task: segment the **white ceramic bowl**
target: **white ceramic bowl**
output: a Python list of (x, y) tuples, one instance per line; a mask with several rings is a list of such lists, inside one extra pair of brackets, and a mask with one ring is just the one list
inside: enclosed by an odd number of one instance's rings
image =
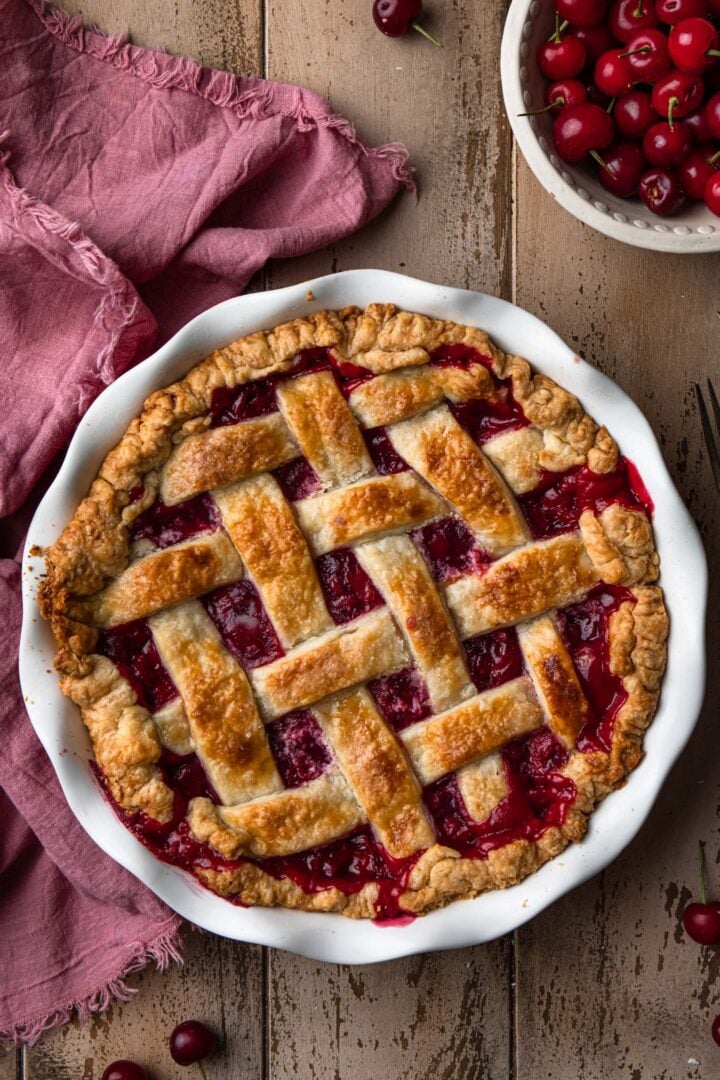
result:
[(701, 203), (688, 203), (681, 212), (670, 218), (661, 218), (651, 213), (639, 199), (618, 199), (602, 187), (591, 170), (583, 165), (573, 166), (561, 161), (554, 152), (551, 139), (552, 117), (546, 113), (530, 118), (519, 114), (542, 106), (546, 81), (539, 70), (535, 59), (538, 47), (551, 34), (554, 24), (554, 3), (550, 0), (513, 0), (506, 21), (501, 50), (501, 76), (505, 105), (515, 137), (530, 168), (543, 186), (563, 207), (580, 220), (609, 236), (635, 246), (662, 251), (681, 253), (710, 252), (720, 250), (720, 220)]
[[(337, 274), (276, 291), (233, 298), (195, 318), (155, 354), (117, 380), (94, 402), (78, 427), (61, 470), (38, 509), (28, 533), (23, 572), (24, 612), (20, 656), (21, 681), (30, 718), (52, 761), (67, 799), (79, 821), (97, 844), (191, 922), (227, 937), (284, 948), (319, 960), (365, 964), (420, 952), (482, 943), (515, 929), (569, 890), (606, 867), (635, 835), (650, 809), (667, 774), (694, 727), (704, 689), (704, 617), (707, 581), (705, 556), (695, 528), (670, 479), (656, 441), (644, 416), (620, 388), (578, 357), (542, 322), (515, 306), (486, 295), (432, 285), (390, 272), (365, 270)], [(48, 627), (39, 616), (35, 594), (43, 559), (29, 555), (33, 545), (51, 545), (85, 493), (106, 452), (115, 444), (150, 392), (181, 377), (199, 358), (241, 336), (311, 311), (377, 301), (392, 302), (407, 309), (482, 327), (506, 350), (523, 354), (538, 368), (575, 393), (598, 421), (605, 423), (640, 470), (656, 507), (657, 541), (662, 560), (662, 582), (671, 616), (682, 630), (670, 635), (669, 662), (660, 708), (646, 738), (646, 756), (623, 789), (610, 796), (593, 815), (587, 837), (514, 888), (455, 903), (403, 927), (380, 927), (368, 921), (354, 922), (339, 915), (238, 908), (202, 888), (188, 873), (160, 862), (118, 821), (89, 769), (90, 743), (76, 707), (61, 694), (52, 667), (54, 649)]]

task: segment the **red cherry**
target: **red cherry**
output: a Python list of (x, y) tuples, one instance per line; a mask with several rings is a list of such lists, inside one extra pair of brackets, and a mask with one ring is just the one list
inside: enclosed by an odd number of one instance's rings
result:
[(658, 19), (665, 24), (674, 25), (689, 17), (702, 16), (706, 13), (707, 0), (656, 0), (655, 11)]
[(597, 60), (594, 71), (594, 81), (600, 91), (610, 97), (621, 96), (627, 93), (631, 90), (634, 81), (628, 60), (621, 49), (613, 49), (605, 53)]
[(598, 172), (598, 178), (601, 184), (605, 189), (621, 198), (627, 198), (636, 194), (641, 177), (645, 168), (645, 159), (639, 147), (633, 143), (616, 143), (596, 157), (601, 166)]
[(720, 0), (706, 0), (706, 7), (709, 14), (714, 17), (720, 16)]
[(642, 150), (650, 164), (666, 167), (678, 166), (689, 154), (692, 143), (691, 136), (682, 123), (676, 123), (671, 127), (667, 122), (663, 121), (650, 126), (643, 139)]
[(422, 0), (374, 0), (372, 11), (374, 21), (379, 30), (388, 36), (395, 37), (403, 36), (411, 27), (434, 44), (440, 46), (439, 42), (434, 38), (415, 21), (422, 14)]
[(695, 17), (683, 20), (671, 28), (667, 43), (670, 58), (678, 70), (693, 75), (700, 75), (713, 64), (716, 57), (720, 55), (718, 48), (720, 37), (712, 23), (703, 18)]
[(628, 43), (624, 54), (635, 81), (651, 83), (668, 72), (671, 66), (668, 51), (668, 40), (661, 30), (651, 29), (636, 34)]
[(547, 106), (557, 107), (571, 106), (584, 103), (587, 99), (587, 90), (581, 81), (573, 79), (567, 79), (554, 82), (548, 85), (545, 95), (545, 102)]
[(668, 119), (670, 123), (676, 118), (683, 117), (697, 108), (700, 104), (704, 95), (704, 85), (701, 78), (684, 73), (672, 71), (656, 82), (652, 90), (651, 97), (653, 106), (660, 116)]
[(580, 73), (586, 62), (586, 54), (584, 45), (571, 34), (562, 39), (553, 39), (543, 44), (538, 51), (538, 64), (543, 75), (549, 79), (557, 79), (572, 78)]
[(559, 157), (568, 162), (578, 162), (592, 150), (602, 150), (613, 141), (613, 122), (608, 113), (599, 106), (591, 103), (586, 103), (572, 107), (563, 109), (554, 122), (553, 129), (553, 142)]
[(711, 1028), (711, 1033), (714, 1040), (716, 1044), (720, 1045), (720, 1015), (714, 1019)]
[(720, 92), (710, 98), (706, 104), (704, 112), (704, 118), (710, 136), (716, 138), (720, 138)]
[[(720, 903), (692, 902), (683, 911), (682, 920), (686, 933), (695, 941), (704, 945), (714, 945), (720, 943)], [(712, 212), (720, 213), (720, 188), (718, 188), (718, 209)]]
[(660, 168), (653, 168), (645, 173), (642, 177), (639, 185), (639, 194), (645, 204), (652, 212), (661, 216), (671, 216), (683, 206), (685, 195), (677, 177), (672, 173)]
[(625, 138), (636, 139), (641, 139), (649, 127), (656, 122), (657, 115), (652, 107), (650, 94), (646, 91), (634, 90), (629, 94), (618, 99), (613, 112), (614, 121), (619, 131)]
[(102, 1075), (101, 1080), (148, 1080), (148, 1076), (144, 1068), (132, 1061), (124, 1059), (115, 1061), (107, 1066)]
[(615, 0), (610, 10), (609, 17), (609, 27), (614, 37), (623, 42), (627, 42), (640, 30), (656, 27), (658, 21), (653, 6), (652, 0)]
[(713, 152), (711, 147), (706, 146), (690, 153), (682, 163), (678, 171), (678, 177), (688, 197), (697, 200), (702, 200), (707, 182), (715, 173), (716, 169), (712, 163)]
[(210, 1056), (215, 1048), (215, 1037), (212, 1031), (204, 1024), (195, 1020), (190, 1020), (177, 1025), (170, 1036), (170, 1055), (177, 1064), (185, 1066), (193, 1064)]
[(694, 112), (683, 118), (683, 122), (690, 131), (696, 144), (701, 144), (709, 142), (712, 137), (712, 135), (705, 116), (705, 109), (702, 108)]
[[(711, 177), (707, 180), (704, 192), (704, 200), (708, 208), (716, 215), (720, 217), (720, 172), (716, 172), (714, 176)], [(715, 907), (719, 905), (711, 905)]]
[(583, 27), (592, 27), (602, 22), (607, 10), (608, 0), (556, 0), (555, 9), (562, 19), (566, 20), (574, 26)]
[(593, 64), (601, 54), (614, 47), (616, 42), (606, 24), (603, 23), (594, 27), (573, 27), (572, 34), (585, 45), (588, 63)]

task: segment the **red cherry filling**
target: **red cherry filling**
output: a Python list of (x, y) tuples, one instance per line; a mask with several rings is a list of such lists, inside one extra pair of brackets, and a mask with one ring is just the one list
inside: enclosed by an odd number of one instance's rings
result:
[(316, 565), (319, 577), (330, 613), (336, 623), (343, 624), (369, 612), (382, 605), (383, 600), (369, 577), (362, 568), (353, 552), (347, 549), (338, 549), (316, 559)]
[(439, 367), (457, 367), (465, 369), (469, 368), (475, 364), (481, 364), (492, 371), (493, 360), (491, 355), (482, 353), (472, 347), (459, 343), (443, 345), (434, 350), (431, 355), (430, 366)]
[(573, 781), (557, 772), (566, 762), (569, 754), (549, 728), (543, 727), (508, 744), (502, 752), (509, 791), (484, 822), (476, 822), (470, 818), (460, 792), (456, 774), (443, 778), (424, 789), (424, 799), (435, 825), (438, 841), (471, 858), (485, 858), (491, 851), (517, 839), (536, 840), (551, 826), (561, 826), (576, 793)]
[(394, 730), (399, 731), (433, 714), (425, 683), (416, 668), (409, 667), (380, 677), (368, 683), (368, 688), (381, 713)]
[(252, 583), (246, 580), (240, 580), (226, 586), (222, 586), (203, 597), (202, 601), (208, 614), (217, 627), (228, 650), (244, 668), (251, 669), (266, 664), (283, 656), (283, 650), (256, 589)]
[(499, 389), (497, 395), (491, 399), (478, 399), (452, 404), (450, 408), (457, 421), (477, 443), (481, 444), (498, 435), (510, 430), (515, 430), (528, 426), (528, 421), (522, 410), (513, 397), (509, 387), (505, 386)]
[(221, 801), (210, 781), (197, 755), (193, 753), (186, 755), (178, 755), (164, 748), (159, 764), (168, 786), (181, 793), (187, 800), (197, 797), (206, 797), (218, 805)]
[(276, 720), (266, 728), (268, 739), (276, 764), (284, 785), (291, 788), (306, 784), (315, 779), (327, 770), (332, 760), (332, 756), (319, 725), (310, 712), (303, 710), (298, 710)]
[(466, 652), (469, 672), (473, 682), (479, 692), (492, 689), (523, 674), (524, 663), (515, 627), (505, 629), (501, 629), (469, 639), (464, 643)]
[(634, 602), (633, 594), (626, 588), (601, 584), (596, 587), (585, 599), (558, 612), (558, 622), (561, 634), (573, 660), (582, 688), (594, 714), (593, 719), (585, 724), (577, 739), (577, 748), (585, 753), (597, 750), (610, 751), (613, 725), (620, 708), (627, 698), (621, 679), (610, 671), (607, 643), (610, 617), (625, 601)]
[(140, 619), (102, 631), (96, 646), (96, 651), (114, 662), (123, 677), (127, 679), (137, 696), (139, 703), (153, 713), (178, 696), (178, 692), (168, 672), (163, 664), (146, 620)]
[(298, 501), (316, 493), (321, 487), (319, 478), (306, 458), (300, 457), (274, 470), (273, 474), (288, 501)]
[(376, 468), (381, 475), (389, 475), (408, 470), (409, 466), (394, 448), (383, 426), (362, 432), (371, 458)]
[(133, 542), (144, 539), (149, 541), (156, 547), (162, 549), (182, 542), (202, 533), (215, 531), (221, 528), (221, 518), (217, 507), (210, 494), (202, 494), (179, 504), (168, 506), (161, 502), (159, 498), (136, 518), (130, 529), (129, 539)]
[(463, 519), (453, 517), (446, 517), (413, 531), (412, 538), (428, 563), (435, 578), (442, 584), (467, 574), (479, 572), (492, 561), (491, 557), (478, 546), (475, 538)]
[[(538, 486), (527, 494), (518, 497), (518, 501), (530, 527), (534, 539), (541, 540), (576, 529), (581, 513), (588, 508), (599, 514), (612, 503), (619, 503), (630, 508), (647, 509), (647, 504), (639, 490), (635, 490), (637, 471), (630, 475), (625, 460), (621, 459), (616, 470), (606, 474), (595, 473), (587, 467), (575, 468), (559, 474), (546, 472)], [(647, 495), (642, 486), (642, 494)]]

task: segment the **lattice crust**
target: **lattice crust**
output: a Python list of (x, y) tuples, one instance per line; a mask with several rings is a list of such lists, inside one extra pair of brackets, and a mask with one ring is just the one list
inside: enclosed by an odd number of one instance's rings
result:
[[(212, 889), (243, 901), (374, 916), (379, 884), (372, 880), (350, 896), (333, 887), (306, 893), (288, 877), (265, 871), (262, 862), (323, 846), (367, 824), (392, 860), (415, 858), (404, 883), (399, 908), (417, 914), (457, 898), (515, 883), (583, 834), (592, 807), (635, 767), (660, 689), (668, 630), (650, 521), (642, 509), (611, 497), (557, 535), (535, 540), (524, 506), (550, 475), (581, 467), (611, 477), (618, 465), (617, 446), (573, 397), (519, 358), (505, 355), (479, 330), (381, 305), (316, 314), (242, 339), (210, 355), (181, 381), (154, 394), (104, 463), (86, 498), (48, 555), (40, 605), (56, 636), (63, 691), (79, 705), (110, 792), (122, 809), (169, 823), (174, 813), (173, 794), (158, 763), (163, 753), (196, 754), (219, 800), (191, 797), (187, 817), (191, 834), (235, 864), (195, 871)], [(469, 821), (483, 823), (511, 796), (504, 754), (514, 740), (547, 730), (566, 755), (556, 773), (575, 791), (566, 815), (534, 839), (514, 839), (475, 859), (439, 842), (423, 789), (453, 775)], [(594, 712), (562, 632), (562, 610), (603, 583), (629, 590), (608, 618), (605, 666), (624, 692), (607, 750), (578, 747)], [(167, 700), (142, 703), (118, 663), (99, 653), (98, 638), (139, 619), (172, 687)], [(226, 585), (258, 598), (272, 653), (252, 663), (224, 638), (212, 616), (212, 597)], [(308, 782), (287, 787), (272, 751), (274, 727), (299, 711), (316, 727), (327, 761)], [(170, 509), (201, 496), (216, 515), (207, 530), (156, 550), (148, 541), (130, 542), (132, 522), (157, 502)], [(323, 589), (318, 566), (348, 548), (377, 598), (358, 615), (340, 619)], [(447, 516), (465, 529), (482, 558), (446, 577), (438, 576), (418, 535)], [(498, 685), (477, 690), (470, 660), (478, 639), (517, 626), (518, 670)], [(372, 686), (409, 669), (425, 690), (426, 712), (409, 726), (394, 731)], [(274, 403), (239, 421), (210, 426), (215, 393), (273, 377)], [(496, 402), (509, 390), (520, 420), (479, 437), (461, 419), (468, 402)], [(283, 469), (300, 462), (315, 486), (296, 498), (283, 486)], [(292, 374), (300, 352), (326, 349), (330, 363)], [(390, 469), (376, 467), (371, 438), (379, 430), (395, 459)], [(455, 362), (448, 348), (474, 349), (482, 362)]]

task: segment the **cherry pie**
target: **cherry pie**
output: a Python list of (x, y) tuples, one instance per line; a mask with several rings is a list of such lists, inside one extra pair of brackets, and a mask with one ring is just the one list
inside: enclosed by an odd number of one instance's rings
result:
[(101, 468), (85, 500), (48, 555), (41, 605), (55, 632), (63, 691), (80, 707), (93, 743), (98, 776), (122, 820), (159, 858), (192, 871), (210, 889), (238, 903), (336, 911), (355, 917), (399, 918), (517, 882), (585, 833), (588, 813), (639, 762), (644, 731), (654, 713), (665, 663), (667, 623), (650, 520), (651, 502), (634, 468), (575, 398), (519, 358), (503, 354), (481, 330), (377, 305), (311, 315), (237, 341), (200, 362), (182, 381), (152, 395)]

